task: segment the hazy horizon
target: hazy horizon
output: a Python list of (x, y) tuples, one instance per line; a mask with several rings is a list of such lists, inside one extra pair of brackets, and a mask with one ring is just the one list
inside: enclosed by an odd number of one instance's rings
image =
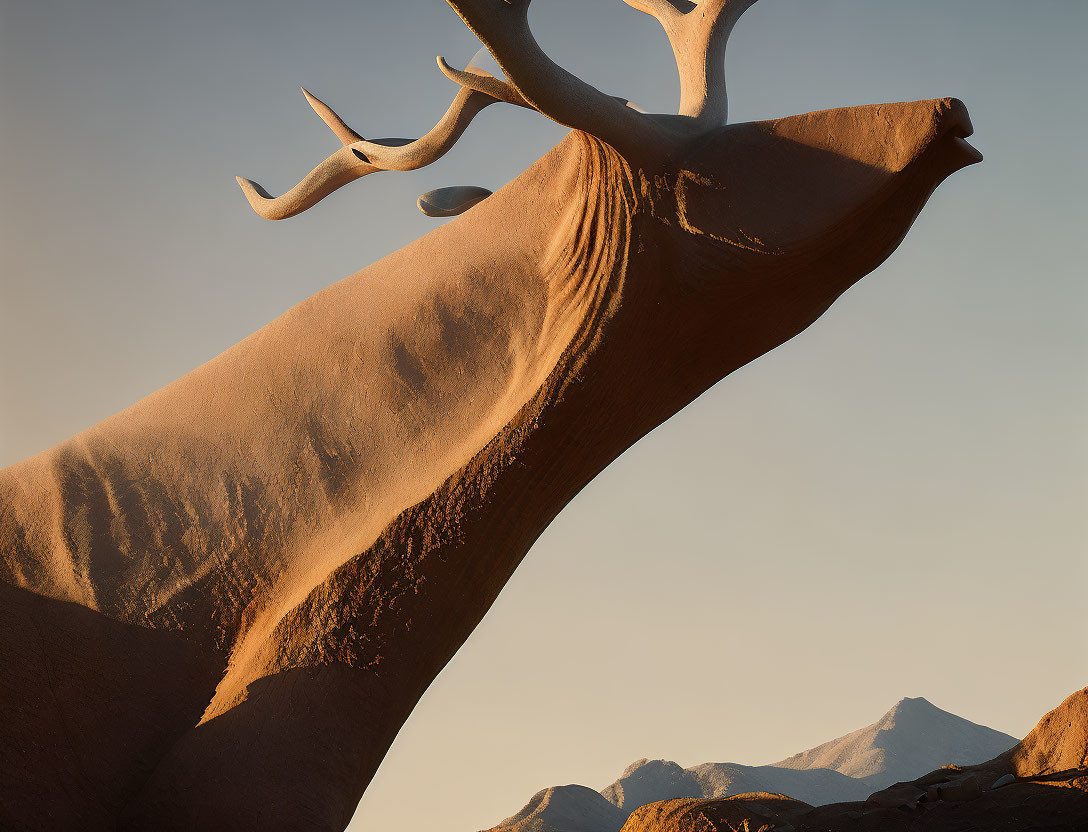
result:
[[(1076, 0), (923, 2), (760, 0), (737, 26), (729, 53), (730, 121), (762, 119), (838, 106), (957, 96), (969, 107), (984, 160), (941, 185), (900, 249), (799, 337), (734, 374), (623, 455), (583, 491), (542, 536), (476, 632), (432, 685), (398, 737), (349, 827), (474, 830), (497, 824), (544, 786), (573, 783), (602, 788), (636, 758), (769, 763), (869, 724), (905, 696), (922, 696), (944, 710), (1018, 737), (1088, 678), (1087, 558), (1088, 417), (1085, 157), (1088, 5)], [(280, 193), (338, 145), (297, 91), (304, 84), (364, 135), (419, 135), (445, 110), (456, 89), (433, 65), (438, 53), (463, 66), (479, 45), (445, 3), (146, 3), (0, 2), (0, 374), (0, 467), (46, 449), (194, 369), (313, 293), (437, 227), (414, 208), (419, 193), (450, 184), (500, 187), (556, 143), (565, 131), (536, 114), (503, 106), (484, 111), (450, 155), (425, 171), (367, 176), (293, 220), (271, 224), (253, 215), (233, 180), (237, 173)], [(557, 62), (596, 85), (655, 111), (675, 112), (679, 83), (658, 24), (615, 0), (535, 0), (531, 19), (539, 41)]]

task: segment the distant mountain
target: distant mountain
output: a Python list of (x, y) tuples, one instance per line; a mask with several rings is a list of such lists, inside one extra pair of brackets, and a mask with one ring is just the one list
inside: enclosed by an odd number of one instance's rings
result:
[(632, 812), (650, 803), (675, 798), (719, 799), (754, 792), (782, 794), (815, 806), (841, 802), (859, 801), (895, 782), (912, 780), (948, 763), (970, 765), (990, 760), (1018, 744), (1016, 738), (943, 711), (922, 698), (902, 699), (876, 723), (768, 766), (750, 766), (732, 763), (708, 763), (685, 769), (673, 761), (641, 759), (627, 767), (619, 779), (598, 793), (582, 786), (565, 786), (542, 790), (518, 813), (488, 832), (618, 832)]
[(547, 788), (537, 793), (521, 811), (501, 823), (487, 832), (577, 832), (619, 832), (630, 813), (618, 808), (602, 797), (600, 793), (579, 784)]
[(686, 770), (673, 761), (643, 759), (631, 764), (617, 781), (601, 791), (605, 799), (628, 812), (660, 800), (689, 797), (715, 799), (756, 792), (783, 794), (812, 805), (853, 800), (864, 800), (873, 790), (860, 781), (837, 772), (821, 769), (807, 771), (778, 768), (771, 766), (749, 766), (732, 763), (706, 763)]
[(651, 760), (643, 758), (629, 765), (618, 780), (600, 792), (607, 801), (628, 812), (647, 804), (668, 798), (703, 797), (702, 787), (692, 773), (672, 761), (660, 760)]
[(745, 793), (760, 792), (786, 795), (794, 799), (814, 806), (826, 803), (865, 800), (873, 790), (867, 785), (854, 778), (826, 769), (794, 770), (769, 766), (749, 766), (726, 763), (707, 763), (688, 769), (703, 787), (703, 797), (710, 799), (725, 798)]
[[(1001, 830), (1005, 832), (1085, 832), (1088, 828), (1088, 687), (1073, 694), (1043, 718), (1021, 743), (990, 760), (971, 766), (946, 765), (911, 781), (899, 782), (870, 796), (864, 804), (846, 802), (814, 807), (776, 795), (753, 794), (721, 799), (682, 798), (657, 802), (633, 811), (621, 832), (726, 832), (743, 829), (785, 829), (807, 832), (959, 832), (966, 830)], [(896, 726), (888, 729), (902, 731), (910, 719), (900, 712)], [(902, 710), (922, 704), (908, 701)], [(922, 716), (923, 727), (933, 723)], [(872, 756), (862, 755), (868, 764)]]
[[(992, 759), (1017, 744), (1016, 738), (941, 710), (923, 698), (904, 698), (879, 720), (871, 725), (778, 762), (774, 767), (799, 770), (829, 769), (865, 782), (870, 792), (880, 790), (896, 782), (912, 780), (945, 764), (972, 765)], [(814, 802), (798, 795), (791, 795), (799, 799)]]

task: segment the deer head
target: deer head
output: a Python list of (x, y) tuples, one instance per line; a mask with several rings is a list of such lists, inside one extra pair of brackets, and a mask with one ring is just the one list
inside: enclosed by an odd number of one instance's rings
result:
[[(623, 270), (638, 281), (627, 280), (621, 317), (631, 321), (627, 345), (612, 327), (610, 347), (634, 357), (652, 340), (651, 364), (671, 368), (669, 379), (659, 378), (658, 398), (688, 401), (734, 369), (788, 339), (814, 321), (846, 289), (890, 255), (935, 187), (951, 173), (982, 158), (964, 139), (973, 132), (965, 106), (955, 99), (846, 108), (758, 123), (726, 125), (725, 49), (732, 29), (754, 0), (623, 0), (661, 23), (673, 50), (682, 85), (678, 114), (648, 114), (621, 98), (604, 94), (554, 63), (535, 41), (526, 18), (531, 0), (447, 0), (499, 63), (505, 79), (472, 64), (460, 71), (438, 57), (440, 70), (461, 87), (451, 106), (432, 131), (419, 139), (363, 139), (326, 105), (305, 91), (307, 99), (344, 145), (286, 194), (274, 198), (250, 180), (238, 180), (253, 209), (265, 219), (295, 216), (346, 183), (374, 172), (419, 169), (449, 151), (477, 113), (498, 101), (532, 109), (576, 131), (558, 150), (570, 156), (590, 141), (609, 161), (603, 166), (617, 173), (568, 196), (573, 203), (600, 197), (626, 203), (615, 215), (631, 226), (623, 237)], [(451, 188), (421, 196), (420, 209), (434, 216), (452, 216), (476, 207), (490, 193), (480, 188)], [(682, 382), (674, 372), (680, 364), (691, 382)], [(675, 388), (676, 399), (660, 393)]]

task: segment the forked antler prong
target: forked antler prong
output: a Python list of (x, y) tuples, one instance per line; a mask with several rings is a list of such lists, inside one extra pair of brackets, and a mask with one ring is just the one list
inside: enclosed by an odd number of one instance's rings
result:
[(625, 4), (652, 16), (660, 22), (668, 37), (675, 56), (681, 83), (681, 99), (679, 114), (693, 118), (700, 122), (716, 125), (724, 123), (727, 117), (728, 107), (725, 73), (725, 56), (728, 39), (739, 17), (757, 1), (755, 0), (630, 0), (622, 0)]
[[(364, 139), (347, 125), (328, 105), (303, 89), (309, 103), (345, 146), (327, 158), (288, 193), (274, 198), (257, 183), (238, 177), (238, 182), (255, 212), (272, 220), (290, 217), (308, 208), (348, 182), (377, 171), (404, 171), (420, 168), (437, 160), (454, 145), (480, 110), (499, 101), (533, 109), (564, 125), (593, 135), (620, 151), (631, 164), (648, 166), (662, 160), (675, 142), (675, 136), (622, 98), (606, 95), (555, 64), (540, 48), (529, 29), (527, 15), (530, 0), (447, 0), (495, 58), (502, 70), (505, 80), (471, 63), (463, 70), (456, 70), (439, 57), (439, 69), (462, 87), (447, 111), (433, 129), (419, 139)], [(629, 0), (649, 7), (657, 7), (658, 0)], [(726, 0), (705, 0), (708, 7)], [(755, 0), (734, 0), (744, 5)]]
[[(513, 86), (480, 67), (471, 65), (464, 70), (458, 70), (450, 66), (440, 55), (437, 60), (440, 69), (447, 77), (464, 87), (488, 94), (497, 99), (523, 108), (534, 109)], [(623, 96), (609, 96), (623, 106), (645, 115), (646, 111), (638, 105)]]
[(357, 133), (344, 122), (326, 103), (314, 96), (306, 88), (301, 89), (307, 101), (316, 113), (334, 133), (344, 146), (364, 140), (362, 136)]
[(334, 191), (354, 180), (378, 171), (404, 171), (417, 169), (432, 163), (449, 151), (479, 112), (500, 99), (471, 88), (462, 86), (444, 115), (430, 131), (419, 139), (361, 139), (331, 108), (304, 90), (307, 98), (318, 114), (333, 130), (345, 146), (328, 157), (291, 190), (279, 197), (273, 197), (260, 185), (248, 179), (236, 178), (253, 210), (265, 219), (285, 219), (306, 210)]
[(477, 67), (470, 67), (465, 70), (458, 70), (450, 66), (442, 56), (438, 56), (437, 61), (440, 70), (449, 78), (463, 87), (481, 92), (501, 101), (525, 108), (533, 109), (513, 86), (485, 71)]
[(669, 137), (657, 124), (621, 101), (600, 91), (556, 64), (542, 50), (530, 31), (527, 15), (531, 0), (446, 0), (483, 43), (502, 69), (508, 85), (533, 109), (561, 124), (593, 135), (611, 145), (636, 164), (641, 161), (661, 158), (669, 144)]

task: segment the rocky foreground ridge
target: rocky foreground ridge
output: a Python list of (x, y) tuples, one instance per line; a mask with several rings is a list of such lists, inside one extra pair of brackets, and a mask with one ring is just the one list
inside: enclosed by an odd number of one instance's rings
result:
[[(775, 766), (749, 767), (713, 763), (687, 770), (667, 761), (638, 761), (615, 783), (599, 793), (576, 785), (543, 790), (521, 811), (490, 832), (647, 832), (732, 832), (739, 829), (768, 832), (969, 832), (1085, 832), (1088, 828), (1088, 691), (1085, 687), (1046, 715), (1026, 738), (984, 762), (939, 767), (922, 776), (889, 784), (864, 796), (818, 806), (785, 794), (762, 790), (707, 796), (708, 771), (715, 768), (782, 771), (835, 773), (844, 778), (841, 768), (861, 774), (851, 780), (876, 783), (909, 763), (924, 759), (915, 745), (903, 744), (904, 735), (946, 721), (941, 715), (972, 725), (921, 700), (903, 700), (876, 724), (786, 759)], [(1007, 736), (978, 726), (959, 737), (977, 752), (988, 742)], [(932, 735), (940, 753), (948, 751), (949, 733)], [(653, 789), (681, 791), (654, 800)], [(729, 784), (739, 789), (747, 780), (736, 776)], [(947, 728), (966, 728), (951, 720)], [(836, 768), (800, 768), (823, 764)]]

